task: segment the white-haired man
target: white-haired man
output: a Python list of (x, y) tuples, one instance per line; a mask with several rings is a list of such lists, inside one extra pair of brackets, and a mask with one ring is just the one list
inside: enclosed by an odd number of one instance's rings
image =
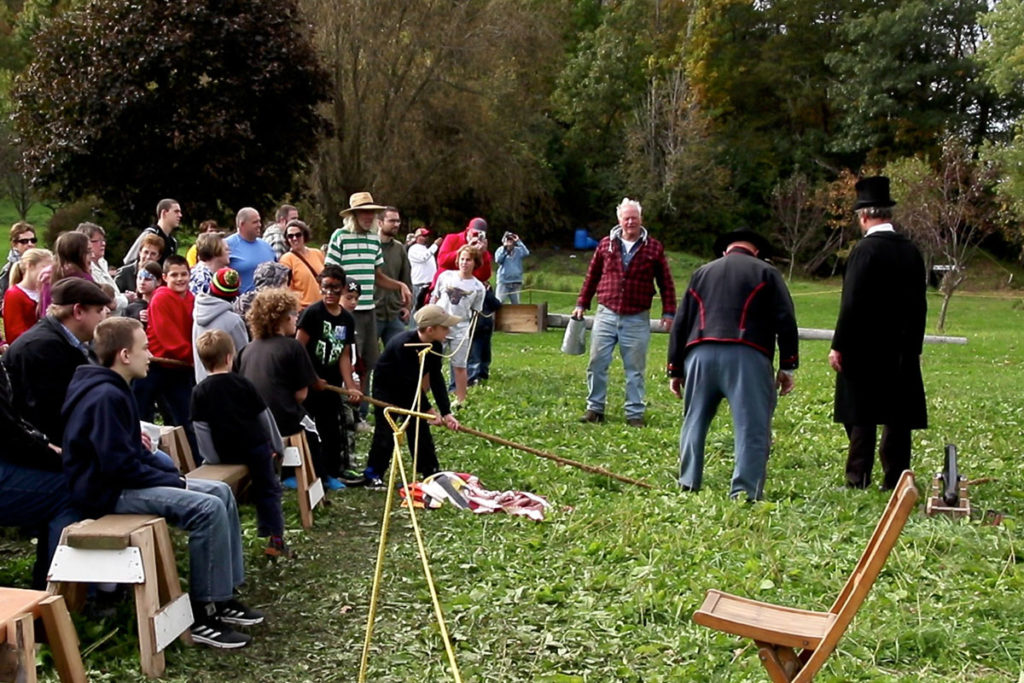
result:
[(572, 317), (581, 319), (596, 292), (599, 306), (594, 317), (587, 377), (588, 391), (587, 408), (580, 422), (604, 422), (609, 369), (615, 344), (619, 345), (626, 377), (625, 415), (629, 426), (640, 427), (644, 426), (646, 359), (650, 336), (650, 309), (656, 285), (662, 300), (662, 327), (667, 330), (670, 326), (676, 310), (676, 293), (662, 243), (651, 237), (641, 223), (642, 207), (638, 201), (626, 198), (616, 208), (618, 223), (599, 243), (590, 264)]
[(240, 278), (240, 292), (244, 293), (254, 289), (254, 272), (261, 263), (277, 260), (277, 255), (269, 244), (260, 238), (261, 230), (261, 220), (259, 212), (251, 207), (243, 207), (236, 215), (236, 232), (227, 238), (226, 242), (230, 251), (230, 267), (238, 271)]

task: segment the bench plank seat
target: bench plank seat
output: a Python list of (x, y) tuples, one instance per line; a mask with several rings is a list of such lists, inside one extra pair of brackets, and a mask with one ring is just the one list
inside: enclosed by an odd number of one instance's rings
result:
[(66, 545), (74, 548), (85, 549), (110, 550), (121, 550), (129, 547), (132, 533), (140, 527), (161, 518), (153, 515), (111, 515), (104, 516), (96, 520), (86, 520), (67, 527)]

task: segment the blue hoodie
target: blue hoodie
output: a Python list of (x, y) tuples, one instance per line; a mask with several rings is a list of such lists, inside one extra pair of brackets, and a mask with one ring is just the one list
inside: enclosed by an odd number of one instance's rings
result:
[(96, 516), (112, 512), (122, 490), (164, 486), (184, 488), (186, 483), (177, 470), (159, 460), (142, 445), (139, 416), (134, 398), (126, 381), (113, 370), (98, 366), (88, 365), (77, 368), (69, 386), (62, 412), (65, 427), (62, 448), (62, 458), (73, 505), (86, 514)]
[(517, 241), (515, 247), (510, 251), (503, 245), (497, 248), (495, 252), (494, 262), (499, 264), (497, 282), (501, 284), (518, 283), (523, 283), (523, 257), (530, 255), (529, 251), (521, 241)]

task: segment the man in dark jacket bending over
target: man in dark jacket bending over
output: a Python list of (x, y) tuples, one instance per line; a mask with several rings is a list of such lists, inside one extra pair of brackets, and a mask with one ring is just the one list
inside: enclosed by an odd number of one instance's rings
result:
[[(702, 481), (705, 441), (708, 427), (723, 397), (729, 401), (734, 423), (735, 460), (730, 496), (746, 495), (747, 500), (758, 500), (762, 497), (777, 390), (784, 396), (794, 387), (793, 372), (798, 364), (798, 337), (792, 299), (778, 270), (757, 257), (769, 249), (765, 239), (752, 231), (741, 228), (717, 239), (714, 252), (723, 256), (695, 271), (673, 323), (669, 344), (670, 390), (686, 402), (680, 440), (680, 486), (686, 491), (698, 491)], [(772, 372), (776, 340), (780, 353), (779, 373)]]
[(251, 637), (234, 631), (230, 625), (251, 625), (263, 622), (263, 614), (250, 610), (233, 598), (233, 592), (245, 579), (237, 508), (230, 488), (221, 481), (186, 480), (170, 463), (159, 459), (142, 445), (138, 411), (128, 383), (146, 376), (150, 358), (146, 333), (138, 320), (121, 317), (105, 320), (95, 328), (94, 350), (100, 364), (77, 367), (61, 414), (64, 420), (63, 462), (73, 505), (91, 517), (109, 513), (162, 515), (170, 524), (188, 531), (190, 560), (189, 590), (195, 620), (191, 634), (196, 641), (217, 648), (237, 648), (246, 645)]

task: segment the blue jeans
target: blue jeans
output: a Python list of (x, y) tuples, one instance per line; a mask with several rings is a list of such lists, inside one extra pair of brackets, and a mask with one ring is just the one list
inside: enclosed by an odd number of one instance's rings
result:
[(494, 329), (494, 317), (482, 315), (478, 317), (471, 344), (467, 366), (468, 380), (474, 382), (489, 379), (489, 370), (492, 359), (492, 340)]
[(383, 320), (377, 319), (376, 325), (378, 335), (383, 347), (386, 347), (391, 338), (398, 334), (407, 330), (406, 324), (397, 317), (387, 320)]
[(522, 289), (522, 282), (514, 282), (506, 283), (498, 282), (496, 289), (496, 296), (503, 304), (507, 296), (510, 304), (516, 305), (520, 303), (520, 293)]
[(158, 402), (166, 425), (183, 426), (192, 452), (195, 456), (199, 453), (190, 416), (191, 393), (195, 383), (194, 369), (187, 367), (165, 367), (155, 362), (150, 364), (147, 375), (132, 382), (132, 390), (139, 412), (140, 419), (153, 423), (155, 414), (155, 406)]
[(638, 419), (643, 417), (645, 409), (645, 379), (646, 357), (651, 332), (649, 311), (628, 315), (620, 315), (599, 304), (593, 321), (590, 356), (587, 372), (587, 384), (588, 388), (587, 409), (602, 415), (605, 411), (608, 383), (608, 370), (611, 363), (614, 346), (618, 344), (625, 372), (626, 390), (625, 414), (627, 419)]
[(190, 562), (189, 593), (192, 600), (198, 602), (224, 601), (232, 598), (234, 588), (243, 583), (244, 575), (240, 528), (236, 503), (230, 487), (221, 481), (189, 479), (187, 489), (168, 487), (155, 487), (123, 490), (115, 505), (114, 512), (120, 514), (151, 514), (163, 516), (169, 524), (188, 531)]
[(64, 526), (79, 521), (83, 517), (70, 507), (70, 496), (63, 473), (32, 469), (0, 460), (0, 526), (30, 527), (38, 536), (36, 563), (33, 572), (33, 587), (40, 590), (45, 589), (47, 572)]
[(709, 425), (722, 399), (728, 400), (733, 418), (735, 462), (730, 491), (731, 498), (745, 492), (748, 500), (759, 500), (762, 496), (771, 438), (771, 422), (777, 398), (771, 360), (759, 351), (741, 344), (702, 343), (692, 348), (685, 360), (684, 418), (680, 436), (680, 485), (696, 491), (701, 487), (706, 437)]

